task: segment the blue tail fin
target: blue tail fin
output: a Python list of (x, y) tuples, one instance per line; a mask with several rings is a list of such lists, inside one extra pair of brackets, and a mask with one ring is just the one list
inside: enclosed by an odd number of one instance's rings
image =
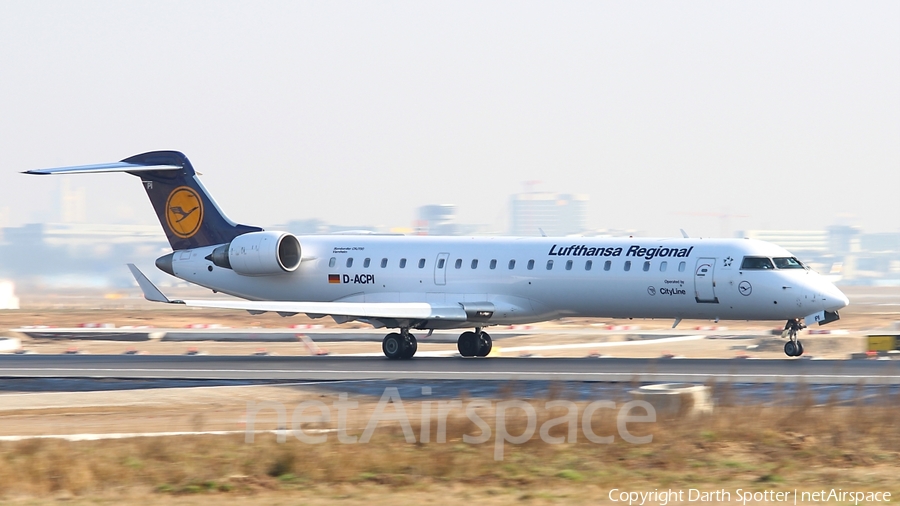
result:
[(121, 162), (141, 166), (179, 166), (181, 170), (124, 170), (129, 173), (140, 177), (164, 231), (173, 250), (181, 250), (226, 243), (238, 236), (250, 232), (261, 231), (261, 228), (237, 224), (227, 218), (200, 182), (190, 162), (183, 153), (175, 151), (154, 151), (133, 156)]

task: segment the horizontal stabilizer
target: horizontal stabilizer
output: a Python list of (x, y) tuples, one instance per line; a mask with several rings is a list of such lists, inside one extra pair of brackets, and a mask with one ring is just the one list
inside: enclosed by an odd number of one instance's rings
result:
[(176, 303), (197, 307), (246, 310), (254, 314), (265, 312), (292, 313), (303, 313), (311, 315), (326, 315), (353, 318), (420, 320), (429, 320), (466, 321), (469, 317), (461, 305), (447, 306), (439, 306), (424, 302), (392, 303), (340, 302), (267, 301), (253, 301), (240, 299), (228, 300), (172, 300), (167, 297), (133, 264), (128, 264), (146, 299), (155, 302)]
[(129, 173), (138, 172), (156, 171), (179, 170), (184, 167), (172, 165), (144, 165), (122, 162), (113, 162), (111, 163), (42, 169), (37, 169), (25, 171), (22, 173), (37, 175), (64, 174), (95, 173), (129, 172)]
[(142, 291), (145, 298), (150, 301), (169, 303), (175, 302), (167, 298), (134, 264), (129, 263), (127, 265)]

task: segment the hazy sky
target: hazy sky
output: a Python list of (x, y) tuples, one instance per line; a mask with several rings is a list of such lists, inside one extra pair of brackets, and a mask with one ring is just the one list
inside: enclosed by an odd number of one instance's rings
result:
[[(723, 227), (716, 213), (731, 213), (730, 228), (818, 229), (833, 223), (860, 225), (866, 232), (900, 232), (900, 2), (661, 2), (315, 2), (0, 1), (0, 219), (11, 225), (58, 219), (57, 202), (61, 178), (18, 175), (25, 169), (114, 161), (149, 150), (173, 149), (185, 152), (222, 208), (236, 221), (267, 226), (299, 218), (321, 218), (334, 224), (408, 226), (420, 204), (457, 203), (461, 221), (507, 229), (509, 194), (524, 190), (523, 181), (541, 181), (535, 189), (590, 194), (588, 225), (595, 228), (629, 228), (655, 234), (719, 235)], [(70, 185), (86, 188), (90, 222), (155, 221), (151, 207), (134, 176), (69, 176)]]

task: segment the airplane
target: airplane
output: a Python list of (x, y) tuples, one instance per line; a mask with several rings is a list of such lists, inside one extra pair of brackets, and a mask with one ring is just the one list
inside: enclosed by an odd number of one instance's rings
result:
[(313, 318), (330, 316), (338, 323), (357, 321), (392, 330), (383, 338), (382, 351), (388, 359), (411, 359), (417, 351), (417, 339), (412, 332), (464, 328), (456, 346), (462, 357), (486, 357), (493, 346), (486, 327), (525, 324), (569, 317), (643, 318), (674, 319), (673, 329), (684, 319), (731, 320), (784, 320), (785, 355), (796, 358), (805, 352), (797, 334), (808, 325), (832, 323), (840, 318), (838, 311), (849, 304), (848, 298), (834, 285), (780, 246), (756, 240), (684, 238), (441, 237), (389, 235), (299, 235), (235, 223), (228, 219), (202, 185), (186, 155), (176, 151), (154, 151), (133, 156), (118, 162), (61, 168), (28, 170), (25, 174), (71, 174), (123, 172), (140, 177), (173, 251), (155, 260), (156, 267), (172, 276), (237, 298), (230, 300), (175, 300), (165, 296), (134, 264), (128, 264), (146, 299), (156, 302), (202, 307), (245, 310), (255, 314), (274, 312), (285, 317), (303, 313)]

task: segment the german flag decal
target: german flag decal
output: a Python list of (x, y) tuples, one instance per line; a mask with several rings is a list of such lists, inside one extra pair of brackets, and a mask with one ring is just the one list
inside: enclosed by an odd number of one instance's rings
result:
[(338, 274), (329, 274), (328, 277), (328, 282), (331, 284), (340, 284), (340, 275)]

